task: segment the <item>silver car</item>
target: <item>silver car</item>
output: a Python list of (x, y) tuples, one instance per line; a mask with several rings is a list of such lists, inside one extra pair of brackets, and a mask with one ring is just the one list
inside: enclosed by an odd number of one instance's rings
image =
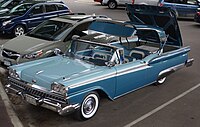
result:
[(106, 19), (110, 20), (111, 19), (105, 16), (86, 15), (80, 14), (71, 14), (73, 15), (68, 15), (62, 16), (55, 18), (53, 18), (44, 22), (30, 32), (28, 34), (17, 37), (5, 43), (5, 44), (0, 47), (0, 60), (2, 64), (6, 66), (10, 66), (16, 64), (41, 58), (52, 56), (54, 55), (54, 51), (64, 52), (66, 50), (73, 35), (77, 35), (81, 37), (82, 36), (87, 35), (87, 31), (88, 27), (94, 20), (99, 19)]

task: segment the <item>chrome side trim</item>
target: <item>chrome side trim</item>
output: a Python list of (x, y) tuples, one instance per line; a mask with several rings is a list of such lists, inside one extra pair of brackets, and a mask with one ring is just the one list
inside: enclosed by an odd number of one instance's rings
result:
[(159, 73), (158, 78), (158, 79), (161, 78), (165, 77), (178, 70), (184, 67), (185, 67), (185, 63), (184, 63), (177, 65), (164, 70)]
[(137, 88), (132, 90), (120, 95), (115, 97), (114, 100), (127, 94), (132, 93), (130, 92), (136, 91), (140, 89), (150, 85), (156, 82), (155, 80), (154, 82), (152, 82), (143, 86)]
[(129, 68), (124, 69), (119, 71), (120, 72), (114, 73), (116, 72), (108, 74), (97, 77), (90, 79), (84, 81), (79, 83), (70, 85), (69, 88), (74, 88), (88, 84), (96, 82), (110, 78), (117, 77), (115, 76), (120, 76), (126, 74), (135, 72), (141, 70), (149, 68), (150, 67), (146, 64), (141, 64), (143, 65), (140, 65)]

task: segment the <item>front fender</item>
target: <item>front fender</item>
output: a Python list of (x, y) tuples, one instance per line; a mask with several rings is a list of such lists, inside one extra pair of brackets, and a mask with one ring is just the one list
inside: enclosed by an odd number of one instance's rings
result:
[(28, 30), (28, 27), (26, 23), (24, 22), (19, 22), (15, 23), (16, 24), (12, 27), (14, 28), (18, 25), (20, 25), (24, 26), (25, 30)]
[(113, 96), (112, 98), (107, 91), (101, 87), (99, 86), (95, 86), (95, 87), (84, 89), (83, 89), (72, 94), (69, 94), (68, 99), (69, 103), (72, 104), (76, 104), (77, 103), (81, 104), (83, 100), (90, 92), (95, 91), (98, 93), (99, 91), (100, 93), (100, 91), (105, 93), (109, 99), (113, 100)]

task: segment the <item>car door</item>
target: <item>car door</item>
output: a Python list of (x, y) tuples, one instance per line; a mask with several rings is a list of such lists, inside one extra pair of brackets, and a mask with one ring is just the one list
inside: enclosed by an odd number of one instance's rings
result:
[(149, 84), (148, 83), (146, 79), (148, 67), (142, 60), (138, 60), (138, 61), (131, 62), (115, 66), (117, 74), (116, 83), (116, 97), (120, 96), (127, 93), (144, 86), (145, 84)]
[(124, 4), (128, 3), (131, 4), (132, 2), (132, 0), (119, 0), (119, 4)]
[(37, 6), (33, 6), (29, 12), (27, 13), (27, 17), (26, 22), (29, 30), (33, 29), (35, 27), (39, 24), (43, 22), (44, 20), (43, 11), (44, 13), (44, 6), (42, 5), (35, 5)]

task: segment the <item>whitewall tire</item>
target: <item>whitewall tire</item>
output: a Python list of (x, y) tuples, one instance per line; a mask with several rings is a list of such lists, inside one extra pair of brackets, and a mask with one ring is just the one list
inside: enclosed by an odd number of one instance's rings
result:
[(99, 105), (99, 96), (97, 92), (92, 92), (88, 94), (84, 99), (81, 105), (79, 110), (77, 110), (76, 114), (76, 118), (80, 120), (87, 120), (93, 117), (96, 113), (98, 109)]

